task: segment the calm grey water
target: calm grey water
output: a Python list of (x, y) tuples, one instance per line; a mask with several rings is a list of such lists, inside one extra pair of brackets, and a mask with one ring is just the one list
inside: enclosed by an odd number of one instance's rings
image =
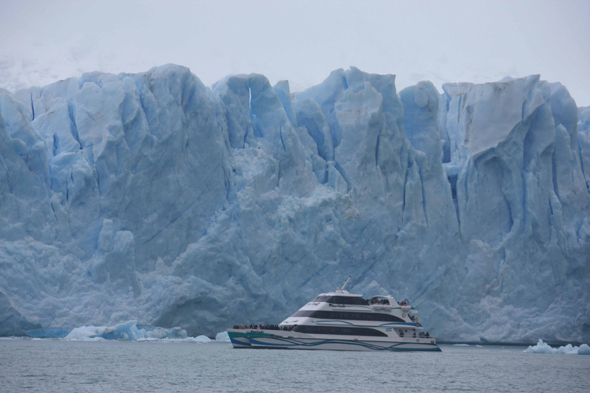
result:
[(394, 353), (267, 350), (235, 350), (227, 343), (151, 342), (75, 342), (58, 340), (2, 339), (0, 343), (0, 392), (127, 392), (131, 391), (152, 392), (216, 391), (241, 392), (328, 392), (372, 392), (387, 391), (394, 392), (472, 391), (479, 392), (590, 392), (590, 356), (525, 354), (522, 347), (464, 347), (442, 346), (443, 353)]

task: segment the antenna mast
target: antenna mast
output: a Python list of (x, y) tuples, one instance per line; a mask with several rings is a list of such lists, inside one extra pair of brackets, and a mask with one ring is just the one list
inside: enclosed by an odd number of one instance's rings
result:
[(342, 290), (345, 290), (346, 285), (347, 285), (351, 278), (351, 276), (349, 276), (345, 281), (342, 286), (342, 287), (338, 289)]

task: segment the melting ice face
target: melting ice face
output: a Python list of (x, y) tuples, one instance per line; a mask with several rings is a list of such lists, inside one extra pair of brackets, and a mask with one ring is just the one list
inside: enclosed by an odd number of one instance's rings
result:
[[(590, 147), (588, 111), (579, 110), (563, 85), (546, 83), (536, 76), (481, 85), (449, 83), (441, 96), (429, 81), (397, 92), (394, 75), (367, 74), (355, 68), (333, 71), (323, 83), (293, 96), (286, 82), (273, 87), (263, 75), (228, 76), (209, 89), (185, 67), (169, 65), (138, 74), (91, 73), (41, 88), (0, 94), (0, 334), (23, 334), (29, 329), (97, 324), (110, 327), (132, 319), (167, 328), (178, 326), (191, 336), (216, 333), (236, 323), (279, 322), (314, 297), (339, 286), (345, 277), (352, 275), (350, 290), (368, 297), (389, 293), (398, 298), (411, 297), (432, 334), (455, 341), (510, 341), (548, 339), (586, 341), (583, 321), (588, 319), (588, 251), (590, 247)], [(75, 332), (82, 336), (149, 337), (149, 331), (138, 325), (118, 328), (89, 328)]]

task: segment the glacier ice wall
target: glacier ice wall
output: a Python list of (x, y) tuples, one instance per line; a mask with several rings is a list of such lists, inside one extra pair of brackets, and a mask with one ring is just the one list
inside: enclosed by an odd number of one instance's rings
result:
[(385, 293), (412, 298), (430, 332), (446, 340), (529, 341), (586, 341), (590, 339), (590, 109), (578, 108), (564, 86), (541, 81), (539, 75), (487, 84), (446, 84), (442, 96), (429, 81), (396, 92), (395, 76), (367, 74), (355, 68), (333, 71), (322, 84), (292, 95), (286, 81), (273, 86), (260, 74), (228, 76), (208, 89), (185, 67), (167, 65), (139, 74), (91, 74), (13, 93), (0, 92), (0, 315), (3, 335), (30, 329), (114, 325), (131, 320), (168, 328), (178, 326), (192, 334), (212, 335), (236, 323), (273, 323), (284, 318), (319, 293), (331, 290), (352, 274), (351, 290), (368, 296)]

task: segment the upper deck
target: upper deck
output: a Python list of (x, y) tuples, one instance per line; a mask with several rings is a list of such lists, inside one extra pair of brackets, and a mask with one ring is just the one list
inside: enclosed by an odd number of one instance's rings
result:
[(282, 326), (303, 325), (311, 324), (327, 326), (346, 325), (368, 327), (411, 327), (415, 329), (423, 329), (415, 315), (417, 311), (405, 302), (398, 302), (391, 296), (376, 296), (366, 300), (361, 295), (351, 294), (344, 290), (340, 289), (338, 291), (321, 294), (301, 308), (295, 313), (281, 323)]

